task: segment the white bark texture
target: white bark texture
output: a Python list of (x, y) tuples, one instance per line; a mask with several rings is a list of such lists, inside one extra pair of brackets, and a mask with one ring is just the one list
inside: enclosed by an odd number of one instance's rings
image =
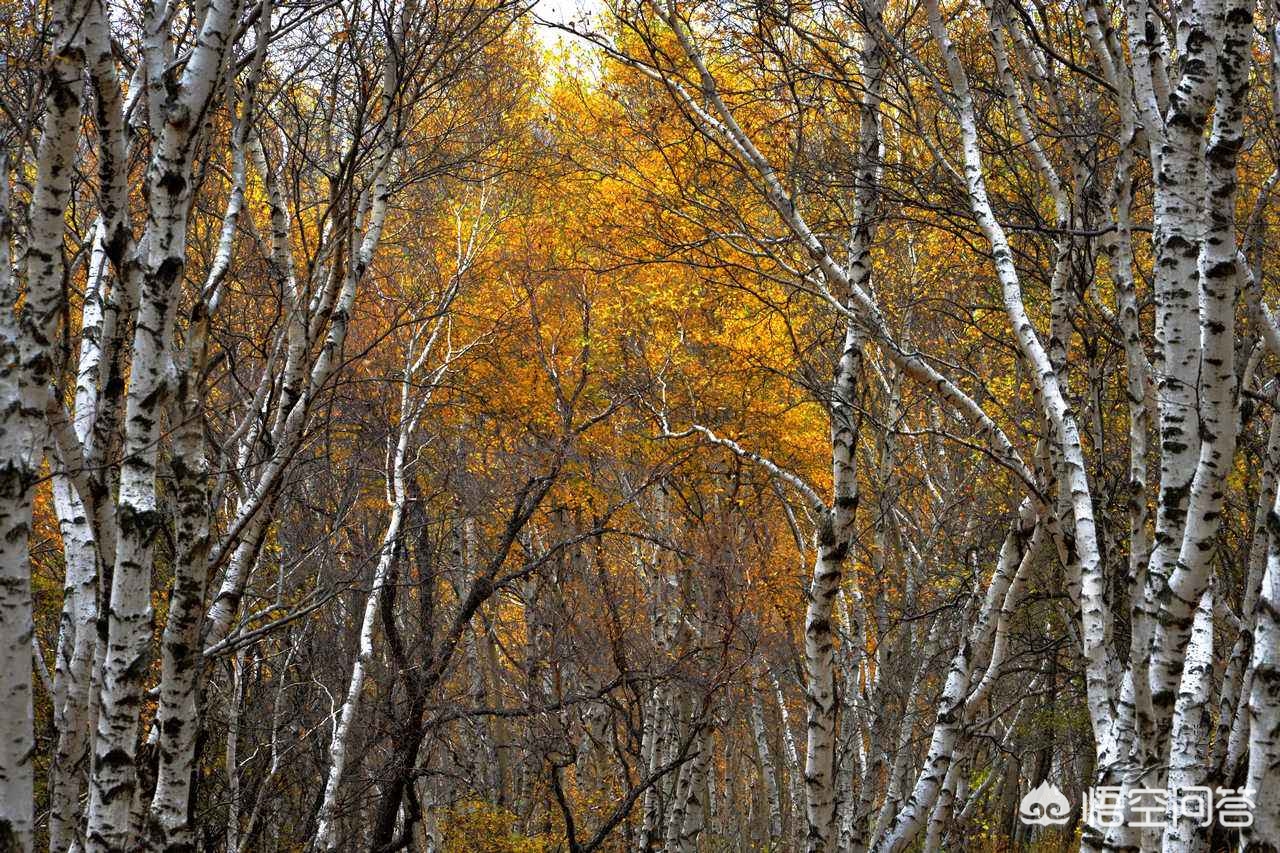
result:
[[(123, 457), (116, 511), (118, 531), (111, 585), (107, 611), (107, 638), (90, 788), (86, 840), (89, 851), (114, 851), (130, 846), (131, 812), (137, 791), (137, 742), (143, 679), (149, 659), (153, 547), (164, 517), (157, 503), (156, 482), (162, 413), (174, 376), (172, 344), (180, 288), (186, 263), (187, 227), (193, 199), (192, 182), (195, 153), (204, 124), (197, 119), (207, 110), (227, 61), (241, 4), (230, 1), (212, 4), (200, 27), (200, 38), (182, 74), (177, 91), (150, 107), (163, 115), (147, 174), (150, 214), (133, 344), (133, 358), (125, 408)], [(163, 61), (152, 54), (148, 62)]]
[(33, 844), (34, 741), (32, 695), (32, 608), (28, 543), (31, 529), (33, 492), (45, 445), (42, 422), (46, 389), (53, 374), (52, 349), (57, 324), (66, 307), (62, 288), (64, 215), (68, 204), (81, 110), (83, 43), (78, 32), (85, 12), (84, 4), (68, 0), (51, 6), (52, 45), (45, 73), (45, 104), (29, 214), (24, 303), (19, 307), (13, 279), (8, 167), (1, 181), (0, 246), (5, 317), (0, 320), (0, 352), (8, 366), (0, 378), (0, 506), (0, 847), (27, 852)]

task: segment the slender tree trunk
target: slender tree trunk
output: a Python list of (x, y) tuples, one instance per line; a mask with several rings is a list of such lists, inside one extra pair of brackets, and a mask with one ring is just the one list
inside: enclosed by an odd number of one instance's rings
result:
[[(1165, 722), (1171, 717), (1197, 603), (1210, 581), (1210, 556), (1221, 526), (1225, 479), (1231, 470), (1236, 444), (1235, 305), (1240, 275), (1235, 230), (1238, 155), (1244, 143), (1244, 97), (1250, 72), (1253, 0), (1231, 0), (1218, 9), (1207, 10), (1206, 17), (1220, 13), (1222, 21), (1207, 38), (1216, 49), (1217, 95), (1214, 103), (1212, 135), (1202, 156), (1198, 134), (1194, 142), (1194, 155), (1205, 163), (1204, 196), (1190, 218), (1203, 233), (1197, 264), (1200, 317), (1198, 363), (1192, 367), (1198, 379), (1198, 456), (1188, 498), (1186, 522), (1177, 561), (1167, 575), (1167, 586), (1161, 593), (1150, 678), (1158, 744), (1164, 744)], [(1177, 168), (1179, 158), (1167, 157), (1169, 168)], [(1189, 65), (1184, 75), (1193, 76)]]
[[(1210, 726), (1210, 705), (1213, 683), (1213, 607), (1214, 593), (1211, 587), (1204, 592), (1196, 612), (1195, 621), (1175, 710), (1171, 744), (1168, 791), (1179, 792), (1203, 786), (1210, 771), (1205, 762)], [(1177, 815), (1170, 809), (1162, 844), (1164, 853), (1198, 853), (1208, 849), (1208, 829), (1190, 815)]]
[(67, 478), (59, 476), (53, 482), (54, 504), (58, 515), (66, 566), (63, 619), (64, 642), (60, 644), (55, 677), (56, 691), (55, 718), (58, 740), (51, 770), (49, 832), (51, 853), (66, 851), (78, 835), (79, 803), (88, 769), (89, 745), (89, 699), (97, 631), (98, 566), (96, 547), (87, 517), (87, 511)]
[[(152, 615), (150, 595), (153, 545), (165, 518), (157, 506), (156, 479), (161, 413), (171, 388), (172, 340), (180, 286), (186, 265), (187, 226), (193, 199), (191, 184), (193, 161), (204, 124), (195, 119), (210, 103), (223, 70), (241, 3), (213, 4), (201, 24), (199, 40), (183, 72), (178, 91), (163, 103), (163, 122), (148, 171), (149, 209), (147, 256), (141, 289), (126, 407), (124, 452), (117, 510), (118, 533), (108, 611), (108, 640), (104, 665), (89, 804), (87, 839), (90, 852), (123, 850), (131, 841), (130, 815), (137, 790), (137, 741), (143, 682), (149, 656)], [(160, 28), (164, 22), (152, 19), (148, 16), (148, 28)]]
[[(834, 599), (839, 591), (842, 568), (849, 551), (858, 495), (855, 461), (857, 439), (854, 418), (857, 378), (862, 340), (851, 324), (847, 329), (833, 387), (831, 438), (834, 500), (816, 536), (816, 555), (805, 618), (805, 663), (808, 735), (805, 766), (807, 801), (807, 846), (811, 853), (833, 853), (836, 841), (836, 795), (835, 762), (837, 723), (833, 621)], [(849, 627), (850, 637), (861, 639), (862, 625)]]
[[(367, 599), (360, 630), (356, 659), (353, 664), (348, 690), (340, 711), (339, 719), (330, 748), (331, 761), (319, 814), (315, 842), (316, 849), (326, 851), (342, 849), (343, 845), (337, 833), (337, 817), (338, 793), (346, 765), (352, 727), (358, 712), (366, 675), (374, 653), (374, 634), (380, 593), (395, 556), (403, 510), (403, 501), (394, 506), (379, 552), (379, 560), (375, 570), (371, 589)], [(398, 453), (398, 464), (403, 465), (403, 447)], [(402, 438), (401, 445), (405, 444), (408, 439)]]
[[(191, 821), (191, 782), (194, 774), (196, 738), (199, 722), (197, 710), (197, 680), (202, 664), (198, 634), (206, 596), (210, 517), (209, 474), (204, 445), (204, 427), (199, 395), (192, 387), (178, 416), (182, 420), (175, 429), (172, 467), (176, 522), (175, 539), (178, 544), (168, 616), (161, 642), (160, 698), (155, 725), (159, 734), (157, 783), (150, 809), (148, 836), (150, 848), (167, 853), (181, 853), (195, 849), (195, 829)], [(194, 371), (184, 377), (186, 382), (198, 383), (198, 373)]]
[(29, 212), (29, 230), (26, 251), (26, 287), (20, 306), (13, 278), (7, 161), (0, 177), (0, 296), (4, 301), (0, 327), (0, 359), (18, 367), (0, 376), (0, 557), (0, 848), (29, 852), (34, 840), (34, 785), (32, 756), (34, 748), (31, 570), (28, 544), (31, 529), (33, 492), (45, 445), (41, 429), (47, 388), (53, 372), (52, 349), (58, 321), (65, 311), (63, 238), (81, 115), (83, 52), (79, 32), (85, 4), (73, 0), (52, 3), (49, 33), (53, 40), (45, 76), (44, 114)]
[(768, 674), (779, 711), (779, 725), (782, 732), (782, 739), (787, 768), (789, 812), (792, 825), (791, 835), (795, 837), (800, 821), (800, 810), (804, 802), (804, 790), (802, 772), (797, 743), (790, 722), (790, 715), (780, 681), (771, 670)]
[(1276, 768), (1280, 766), (1280, 497), (1278, 497), (1268, 520), (1269, 537), (1267, 565), (1257, 603), (1252, 666), (1253, 674), (1249, 705), (1249, 723), (1247, 787), (1255, 801), (1253, 825), (1246, 831), (1244, 849), (1253, 853), (1272, 853), (1280, 849), (1280, 785), (1276, 785)]
[(778, 779), (769, 743), (762, 706), (757, 692), (751, 689), (750, 704), (751, 723), (757, 753), (760, 764), (760, 770), (768, 807), (768, 838), (770, 849), (775, 848), (781, 840), (782, 832), (782, 815)]

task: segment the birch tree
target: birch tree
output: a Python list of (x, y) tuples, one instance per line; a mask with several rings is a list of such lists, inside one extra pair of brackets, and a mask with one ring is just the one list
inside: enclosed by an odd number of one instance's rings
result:
[(33, 490), (44, 449), (43, 402), (54, 371), (52, 346), (58, 322), (66, 310), (60, 282), (64, 274), (63, 217), (70, 198), (73, 160), (76, 154), (82, 95), (80, 80), (85, 47), (80, 31), (87, 10), (83, 3), (61, 3), (51, 7), (51, 47), (46, 61), (44, 111), (28, 216), (24, 275), (15, 280), (11, 248), (13, 236), (9, 188), (11, 166), (6, 158), (0, 182), (1, 207), (0, 248), (3, 258), (0, 280), (6, 302), (3, 333), (5, 358), (15, 366), (6, 372), (3, 391), (5, 401), (3, 515), (5, 547), (0, 555), (3, 591), (0, 595), (0, 644), (3, 670), (0, 750), (0, 839), (17, 850), (31, 850), (34, 834), (32, 752), (34, 748), (31, 645), (32, 625), (29, 555), (27, 545), (31, 524)]
[[(0, 492), (0, 848), (21, 850), (368, 849), (801, 849), (847, 853), (1080, 843), (1083, 850), (1270, 850), (1276, 846), (1276, 678), (1280, 324), (1274, 312), (1280, 10), (1242, 0), (1031, 5), (1006, 0), (792, 4), (624, 0), (553, 22), (554, 10), (506, 1), (319, 4), (59, 1), (0, 9), (0, 287), (6, 295), (0, 441), (10, 481)], [(1150, 789), (1171, 791), (1159, 826), (1140, 826)], [(1208, 822), (1177, 807), (1208, 790), (1219, 805)], [(1115, 815), (1078, 807), (1113, 793)]]
[[(639, 49), (576, 28), (617, 61), (661, 84), (692, 127), (722, 151), (789, 233), (804, 261), (794, 261), (777, 248), (778, 239), (744, 215), (745, 233), (712, 232), (736, 251), (747, 245), (861, 329), (909, 378), (925, 380), (940, 405), (957, 407), (978, 428), (993, 453), (1017, 473), (1058, 552), (1076, 625), (1099, 784), (1138, 785), (1163, 785), (1171, 748), (1199, 754), (1171, 762), (1185, 768), (1207, 762), (1207, 741), (1193, 735), (1213, 687), (1183, 687), (1195, 702), (1175, 703), (1186, 668), (1194, 611), (1213, 578), (1214, 543), (1221, 538), (1227, 461), (1235, 457), (1241, 394), (1248, 392), (1258, 362), (1236, 362), (1240, 341), (1234, 307), (1241, 280), (1236, 194), (1246, 129), (1252, 7), (1191, 5), (1178, 10), (1177, 39), (1163, 36), (1164, 22), (1148, 7), (1088, 5), (1078, 17), (1047, 15), (1035, 21), (1013, 6), (989, 4), (979, 11), (987, 26), (980, 39), (965, 29), (965, 50), (980, 50), (998, 83), (979, 108), (956, 37), (938, 4), (925, 6), (932, 53), (915, 52), (899, 34), (913, 26), (910, 14), (892, 28), (861, 10), (847, 16), (869, 41), (903, 60), (902, 75), (932, 90), (954, 124), (936, 133), (911, 102), (894, 103), (894, 116), (913, 124), (942, 175), (967, 199), (966, 219), (983, 245), (1021, 367), (1033, 383), (1027, 394), (1045, 428), (1039, 443), (1028, 447), (1034, 472), (980, 404), (906, 351), (867, 287), (837, 263), (808, 217), (825, 215), (820, 194), (803, 206), (791, 168), (774, 166), (760, 131), (741, 117), (726, 91), (742, 91), (732, 51), (756, 49), (747, 35), (700, 31), (702, 10), (664, 5), (617, 10), (643, 46)], [(1079, 409), (1072, 372), (1075, 331), (1083, 322), (1081, 294), (1089, 294), (1097, 275), (1088, 264), (1095, 245), (1110, 254), (1118, 303), (1093, 309), (1125, 339), (1130, 452), (1129, 584), (1126, 597), (1116, 597), (1102, 537), (1109, 523), (1093, 479), (1100, 470), (1088, 455), (1099, 452), (1098, 401)], [(1012, 239), (989, 183), (994, 178), (985, 144), (990, 137), (1014, 139), (1054, 221), (1043, 230), (1051, 251), (1047, 287), (1048, 330), (1038, 329), (1040, 306), (1028, 302), (1024, 238)], [(901, 849), (959, 792), (945, 779), (972, 732), (939, 723), (917, 789), (877, 841), (877, 849)], [(1153, 234), (1156, 353), (1145, 353), (1134, 289), (1133, 169), (1136, 156), (1145, 156), (1155, 176)], [(976, 687), (979, 702), (998, 673), (1005, 640), (990, 628), (1022, 550), (993, 575), (974, 641), (996, 651), (987, 676), (966, 674), (974, 663), (961, 657), (942, 696), (939, 720), (962, 718), (965, 694)], [(1052, 129), (1105, 102), (1117, 120), (1098, 131), (1115, 153), (1114, 186), (1103, 195), (1087, 178), (1094, 153)], [(809, 48), (823, 31), (820, 12), (779, 23), (809, 41), (768, 43), (780, 68), (802, 79)], [(1149, 495), (1146, 480), (1149, 408), (1160, 416), (1160, 484)], [(1106, 833), (1086, 832), (1086, 844), (1137, 845), (1136, 835), (1122, 826)], [(1087, 46), (1075, 65), (1045, 39), (1069, 39), (1073, 27)], [(874, 73), (863, 64), (864, 105), (872, 101)], [(985, 112), (994, 108), (1007, 118), (1004, 128), (991, 128)], [(767, 459), (768, 448), (739, 450), (748, 458)], [(1165, 732), (1187, 732), (1176, 748)], [(1116, 26), (1122, 23), (1129, 44), (1122, 50)], [(863, 169), (877, 161), (861, 146)], [(1119, 640), (1116, 619), (1123, 619), (1127, 636)], [(1148, 500), (1157, 506), (1151, 534)], [(1088, 80), (1073, 92), (1065, 80)], [(1168, 839), (1171, 850), (1193, 841)], [(832, 822), (821, 808), (818, 826)], [(854, 187), (877, 186), (869, 177)], [(848, 282), (850, 299), (837, 295)]]

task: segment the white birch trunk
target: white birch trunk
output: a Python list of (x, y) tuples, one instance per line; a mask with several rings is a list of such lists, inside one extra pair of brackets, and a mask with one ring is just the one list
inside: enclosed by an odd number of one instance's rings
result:
[(688, 795), (684, 805), (685, 813), (680, 832), (678, 853), (698, 853), (698, 841), (705, 827), (707, 814), (706, 798), (708, 794), (708, 772), (711, 761), (712, 739), (710, 732), (704, 732), (701, 736), (699, 744), (699, 752), (689, 763), (690, 767)]
[(282, 475), (304, 435), (311, 404), (341, 362), (340, 354), (345, 341), (358, 287), (373, 260), (386, 220), (390, 190), (388, 174), (392, 150), (389, 146), (378, 166), (372, 188), (359, 206), (356, 220), (364, 223), (361, 239), (345, 275), (333, 277), (342, 283), (332, 307), (330, 328), (312, 364), (301, 398), (279, 417), (273, 433), (273, 453), (263, 466), (249, 497), (241, 506), (228, 536), (223, 539), (213, 561), (218, 562), (223, 548), (233, 548), (227, 571), (209, 609), (202, 638), (206, 649), (223, 642), (230, 633), (252, 569), (259, 539), (267, 520), (263, 510), (279, 486)]
[[(116, 851), (128, 846), (132, 837), (131, 814), (137, 792), (136, 755), (143, 682), (148, 663), (152, 614), (150, 596), (153, 544), (164, 518), (157, 505), (156, 480), (161, 414), (173, 377), (172, 339), (180, 287), (186, 264), (187, 225), (193, 199), (191, 183), (195, 142), (205, 126), (199, 118), (214, 97), (216, 84), (223, 72), (241, 2), (226, 0), (211, 5), (201, 24), (199, 40), (188, 61), (175, 92), (163, 103), (163, 123), (148, 170), (149, 212), (147, 247), (133, 347), (134, 354), (126, 403), (124, 453), (117, 506), (118, 533), (108, 611), (108, 638), (100, 696), (88, 814), (87, 846), (90, 851)], [(160, 27), (160, 20), (149, 20), (149, 26)], [(153, 50), (147, 61), (159, 62)]]
[[(174, 435), (172, 467), (176, 523), (174, 540), (178, 543), (168, 617), (161, 640), (162, 656), (159, 705), (155, 722), (160, 757), (148, 828), (149, 848), (161, 851), (187, 851), (195, 849), (195, 828), (189, 819), (191, 787), (198, 725), (197, 684), (201, 662), (199, 631), (205, 598), (210, 534), (209, 474), (204, 445), (203, 414), (196, 388), (189, 388)], [(183, 384), (198, 384), (199, 368), (184, 375)]]
[[(920, 655), (920, 665), (904, 696), (904, 706), (895, 741), (885, 747), (893, 750), (884, 798), (869, 835), (872, 840), (882, 837), (889, 823), (901, 810), (908, 766), (913, 757), (910, 744), (915, 735), (921, 701), (921, 688), (928, 675), (927, 669), (936, 653), (939, 621), (935, 621), (930, 627)], [(867, 846), (864, 838), (861, 847)]]
[[(967, 619), (961, 623), (968, 627), (950, 664), (924, 764), (904, 805), (873, 845), (873, 853), (897, 853), (911, 844), (927, 823), (941, 795), (951, 799), (956, 787), (951, 770), (962, 743), (963, 728), (994, 681), (1003, 657), (1009, 616), (1021, 587), (1020, 577), (1027, 570), (1031, 551), (1027, 548), (1028, 540), (1038, 546), (1040, 527), (1028, 501), (1007, 533), (983, 604), (970, 627)], [(975, 661), (990, 656), (987, 668), (972, 689)], [(943, 803), (942, 820), (949, 814), (950, 804)], [(946, 785), (949, 777), (953, 781), (949, 790)]]
[(871, 849), (876, 853), (896, 853), (905, 849), (924, 827), (942, 788), (953, 759), (958, 741), (964, 702), (970, 676), (971, 656), (970, 640), (966, 637), (951, 662), (943, 691), (938, 702), (938, 719), (933, 731), (924, 766), (911, 793), (906, 799), (902, 809)]
[(67, 573), (64, 591), (64, 641), (60, 646), (55, 678), (58, 697), (54, 710), (58, 741), (51, 770), (49, 832), (51, 853), (59, 853), (68, 849), (77, 836), (80, 813), (79, 803), (88, 768), (89, 746), (89, 696), (97, 634), (98, 555), (84, 506), (75, 490), (65, 477), (55, 477), (53, 485), (55, 509), (58, 515)]
[(199, 719), (198, 680), (202, 662), (200, 631), (207, 593), (213, 495), (204, 437), (205, 390), (201, 387), (207, 366), (209, 326), (222, 301), (221, 285), (229, 269), (236, 228), (244, 203), (246, 139), (254, 108), (254, 95), (265, 56), (272, 11), (270, 0), (260, 5), (255, 45), (241, 114), (231, 136), (233, 165), (229, 196), (211, 268), (190, 319), (171, 418), (174, 424), (171, 468), (177, 550), (168, 615), (161, 641), (162, 660), (159, 704), (156, 715), (159, 756), (155, 791), (150, 806), (147, 840), (152, 850), (177, 852), (195, 849), (195, 834), (189, 816), (192, 810), (191, 791)]
[(318, 815), (315, 848), (322, 851), (338, 850), (342, 842), (336, 830), (338, 796), (346, 763), (352, 727), (358, 713), (368, 668), (373, 659), (376, 627), (383, 588), (397, 556), (400, 539), (400, 529), (409, 495), (408, 483), (411, 445), (419, 418), (430, 395), (449, 363), (449, 357), (433, 374), (424, 393), (418, 392), (415, 377), (431, 353), (442, 323), (439, 319), (420, 352), (415, 352), (416, 337), (407, 350), (400, 392), (399, 417), (396, 444), (392, 452), (387, 496), (391, 514), (379, 548), (379, 558), (375, 568), (361, 623), (356, 657), (352, 667), (348, 690), (340, 710), (330, 749), (331, 762)]
[(41, 428), (46, 390), (53, 373), (52, 348), (59, 319), (65, 310), (63, 240), (81, 113), (83, 53), (79, 30), (84, 13), (83, 3), (67, 0), (51, 4), (49, 29), (52, 39), (46, 74), (44, 112), (30, 205), (26, 251), (26, 289), (20, 307), (13, 277), (7, 160), (0, 175), (0, 296), (4, 301), (0, 323), (0, 359), (17, 367), (0, 376), (0, 557), (0, 848), (29, 852), (34, 841), (34, 736), (32, 635), (33, 631), (29, 549), (33, 491), (45, 446)]
[[(1201, 156), (1198, 134), (1193, 151), (1206, 166), (1202, 201), (1193, 208), (1192, 221), (1204, 232), (1198, 255), (1199, 306), (1198, 385), (1198, 459), (1190, 486), (1186, 518), (1177, 561), (1168, 574), (1156, 627), (1150, 678), (1158, 744), (1163, 742), (1164, 723), (1171, 715), (1197, 603), (1209, 583), (1211, 567), (1209, 558), (1221, 524), (1225, 479), (1232, 467), (1237, 429), (1234, 353), (1235, 304), (1240, 276), (1235, 231), (1235, 216), (1238, 154), (1244, 142), (1243, 115), (1253, 36), (1251, 0), (1232, 0), (1219, 9), (1209, 6), (1205, 16), (1222, 14), (1222, 22), (1208, 38), (1216, 49), (1217, 95), (1213, 107), (1213, 128), (1209, 143)], [(1167, 157), (1174, 168), (1179, 158)]]
[[(703, 727), (694, 735), (689, 759), (681, 766), (666, 819), (664, 853), (695, 853), (697, 837), (703, 829), (704, 813), (703, 799), (706, 782), (705, 776), (709, 760), (711, 734)], [(692, 724), (699, 725), (695, 719)]]
[(752, 689), (750, 699), (750, 710), (752, 730), (768, 807), (768, 839), (771, 850), (780, 842), (782, 834), (782, 812), (777, 773), (769, 744), (764, 715), (758, 693)]
[(933, 36), (940, 49), (955, 96), (955, 106), (961, 130), (965, 177), (971, 209), (990, 245), (1008, 319), (1022, 355), (1033, 375), (1045, 415), (1052, 427), (1053, 451), (1060, 456), (1059, 475), (1070, 516), (1063, 521), (1072, 524), (1079, 569), (1079, 601), (1087, 702), (1099, 765), (1107, 766), (1114, 758), (1112, 652), (1108, 645), (1109, 617), (1094, 512), (1079, 429), (1062, 384), (1025, 309), (1019, 277), (1004, 229), (996, 219), (987, 193), (976, 121), (967, 76), (942, 19), (937, 3), (931, 0), (926, 5)]
[[(1189, 788), (1203, 786), (1209, 773), (1206, 763), (1213, 681), (1213, 592), (1211, 588), (1205, 591), (1196, 612), (1192, 635), (1188, 648), (1172, 726), (1168, 791), (1174, 795)], [(1194, 817), (1177, 815), (1170, 809), (1163, 833), (1162, 846), (1164, 853), (1198, 853), (1208, 848), (1208, 830)]]
[(393, 507), (389, 523), (384, 534), (370, 592), (367, 598), (361, 625), (356, 658), (353, 664), (347, 693), (339, 713), (338, 721), (330, 747), (331, 760), (318, 819), (315, 846), (317, 850), (330, 851), (342, 848), (336, 830), (338, 793), (347, 758), (348, 743), (354, 721), (358, 712), (368, 666), (373, 659), (375, 622), (377, 618), (379, 597), (396, 550), (403, 505), (401, 500)]
[(1247, 786), (1255, 802), (1253, 826), (1246, 832), (1244, 849), (1253, 853), (1272, 853), (1280, 848), (1280, 787), (1277, 783), (1277, 770), (1280, 766), (1280, 496), (1278, 496), (1268, 519), (1269, 538), (1267, 563), (1257, 604), (1252, 663), (1252, 682), (1249, 701)]
[[(59, 521), (66, 572), (62, 627), (55, 673), (55, 724), (59, 737), (49, 775), (49, 846), (51, 853), (67, 851), (79, 835), (80, 799), (87, 773), (90, 720), (90, 696), (96, 647), (99, 586), (98, 553), (89, 512), (69, 477), (55, 474), (53, 482), (54, 507)], [(76, 406), (73, 428), (77, 440), (83, 448), (92, 434), (97, 407), (99, 367), (101, 362), (105, 293), (107, 286), (105, 227), (100, 220), (95, 233), (82, 312), (80, 357), (77, 365)]]
[[(799, 827), (801, 809), (804, 802), (804, 790), (802, 766), (800, 762), (798, 747), (790, 719), (790, 714), (780, 682), (774, 672), (770, 671), (769, 675), (779, 712), (779, 723), (782, 733), (782, 740), (787, 769), (789, 805), (791, 820), (795, 828)], [(793, 827), (792, 835), (796, 834)]]
[[(833, 605), (840, 588), (841, 572), (849, 551), (858, 496), (855, 464), (856, 434), (853, 419), (861, 341), (851, 324), (846, 331), (841, 358), (834, 382), (831, 429), (833, 500), (815, 540), (816, 554), (813, 577), (808, 590), (804, 640), (808, 737), (805, 762), (807, 846), (811, 853), (831, 853), (836, 841), (836, 793), (835, 762), (837, 723), (834, 650)], [(860, 637), (862, 625), (850, 626), (850, 637)]]

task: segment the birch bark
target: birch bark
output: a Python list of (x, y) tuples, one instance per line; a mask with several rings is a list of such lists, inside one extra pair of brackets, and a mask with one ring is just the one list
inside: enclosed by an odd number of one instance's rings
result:
[[(1205, 762), (1210, 726), (1210, 704), (1213, 686), (1213, 589), (1205, 589), (1198, 606), (1175, 709), (1171, 742), (1168, 790), (1173, 793), (1204, 786), (1209, 770)], [(1189, 815), (1177, 815), (1170, 809), (1162, 840), (1163, 853), (1194, 853), (1208, 849), (1208, 835), (1200, 821)]]
[[(79, 802), (88, 764), (90, 694), (97, 637), (99, 585), (99, 557), (89, 512), (69, 476), (55, 474), (53, 484), (54, 508), (58, 518), (66, 569), (63, 616), (55, 678), (57, 696), (54, 708), (58, 742), (50, 772), (49, 842), (52, 853), (66, 851), (78, 835)], [(74, 431), (82, 447), (91, 435), (98, 394), (97, 375), (101, 358), (102, 314), (107, 278), (104, 238), (106, 229), (100, 221), (96, 229), (82, 314), (81, 347), (77, 371), (76, 404)], [(65, 466), (53, 453), (54, 466)]]
[(758, 693), (752, 691), (750, 702), (751, 725), (768, 805), (768, 840), (771, 850), (780, 842), (782, 835), (782, 813), (777, 774), (768, 738), (764, 715)]
[(1253, 853), (1270, 853), (1280, 848), (1280, 787), (1275, 784), (1276, 769), (1280, 764), (1280, 496), (1278, 496), (1268, 519), (1269, 537), (1266, 568), (1257, 602), (1252, 661), (1252, 683), (1249, 700), (1247, 787), (1254, 799), (1253, 824), (1245, 834), (1244, 849)]
[[(1196, 604), (1210, 582), (1210, 554), (1221, 525), (1225, 479), (1231, 468), (1236, 445), (1235, 305), (1240, 275), (1235, 231), (1238, 157), (1244, 141), (1244, 101), (1250, 69), (1253, 11), (1252, 0), (1230, 0), (1220, 8), (1206, 9), (1206, 15), (1221, 15), (1222, 22), (1206, 36), (1216, 52), (1216, 97), (1213, 104), (1212, 134), (1202, 156), (1198, 134), (1192, 151), (1204, 165), (1203, 200), (1194, 205), (1190, 218), (1202, 235), (1197, 244), (1199, 342), (1192, 349), (1198, 357), (1197, 463), (1189, 487), (1186, 518), (1176, 564), (1169, 569), (1161, 595), (1150, 678), (1158, 744), (1162, 743), (1163, 722), (1173, 716), (1174, 692), (1182, 671)], [(1174, 169), (1181, 158), (1169, 156), (1161, 160)], [(1157, 208), (1157, 228), (1164, 227)]]
[(49, 33), (52, 39), (45, 75), (44, 111), (29, 212), (26, 254), (26, 288), (21, 301), (13, 277), (8, 162), (0, 175), (0, 295), (5, 300), (0, 325), (0, 357), (11, 367), (0, 375), (0, 568), (0, 847), (29, 852), (34, 840), (34, 735), (32, 638), (33, 631), (29, 549), (33, 493), (45, 446), (42, 425), (47, 389), (53, 373), (52, 349), (58, 322), (66, 309), (63, 287), (65, 213), (69, 202), (82, 103), (83, 42), (79, 33), (86, 6), (77, 0), (52, 3)]
[[(187, 226), (193, 199), (191, 184), (194, 158), (205, 128), (204, 119), (226, 64), (241, 3), (230, 1), (211, 4), (200, 26), (200, 35), (175, 90), (160, 103), (149, 104), (163, 119), (148, 171), (149, 213), (146, 249), (126, 406), (124, 452), (117, 506), (118, 533), (107, 617), (108, 624), (88, 812), (87, 846), (92, 852), (127, 848), (134, 831), (129, 817), (137, 791), (136, 758), (141, 695), (149, 650), (151, 614), (150, 588), (154, 540), (163, 521), (157, 505), (156, 478), (161, 416), (174, 374), (172, 342), (179, 290), (186, 265)], [(160, 10), (149, 11), (148, 32), (159, 33), (166, 24)], [(163, 63), (164, 36), (149, 46), (148, 62)], [(159, 90), (153, 87), (149, 97), (158, 98)]]
[(245, 148), (255, 104), (255, 94), (266, 53), (273, 4), (266, 0), (259, 5), (255, 47), (251, 57), (239, 119), (233, 130), (231, 185), (213, 261), (188, 323), (184, 350), (176, 357), (179, 362), (169, 420), (172, 426), (173, 442), (169, 467), (172, 473), (174, 530), (177, 550), (167, 619), (161, 639), (161, 671), (156, 719), (158, 762), (156, 786), (150, 805), (147, 838), (152, 850), (176, 852), (194, 849), (196, 838), (190, 817), (199, 711), (198, 678), (202, 663), (200, 630), (206, 600), (214, 498), (204, 431), (207, 390), (203, 386), (209, 358), (209, 327), (223, 300), (222, 285), (230, 267), (236, 229), (244, 205), (245, 183)]
[(359, 712), (366, 676), (375, 652), (375, 631), (384, 589), (402, 547), (401, 528), (411, 493), (411, 450), (418, 424), (428, 401), (451, 362), (452, 352), (425, 378), (420, 375), (427, 360), (435, 354), (435, 346), (444, 324), (444, 316), (456, 291), (456, 280), (443, 297), (440, 311), (434, 324), (414, 335), (406, 351), (400, 387), (396, 442), (390, 456), (387, 495), (390, 516), (382, 538), (361, 622), (356, 656), (353, 663), (347, 692), (339, 712), (330, 747), (331, 761), (318, 814), (314, 848), (324, 851), (340, 849), (344, 843), (337, 831), (338, 797), (345, 770), (353, 725)]

